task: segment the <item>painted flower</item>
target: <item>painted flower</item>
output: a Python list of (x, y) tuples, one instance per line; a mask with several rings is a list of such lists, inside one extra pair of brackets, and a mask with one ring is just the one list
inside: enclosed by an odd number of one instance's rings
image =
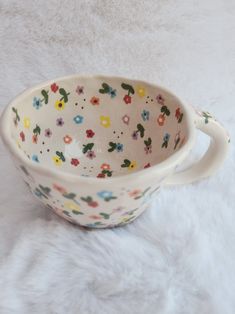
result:
[(111, 123), (110, 118), (109, 116), (100, 116), (100, 123), (103, 127), (107, 128), (110, 127)]
[(98, 192), (97, 194), (99, 197), (104, 199), (112, 197), (113, 193), (110, 191), (100, 191), (102, 192)]
[(62, 160), (57, 156), (53, 156), (52, 159), (53, 160), (55, 165), (57, 166), (61, 166), (62, 164)]
[(20, 132), (20, 137), (23, 143), (25, 140), (25, 135), (23, 131)]
[(57, 184), (53, 184), (53, 188), (57, 191), (62, 194), (66, 194), (67, 192), (65, 188)]
[(137, 87), (137, 92), (140, 97), (144, 97), (145, 95), (145, 88), (140, 86)]
[(129, 125), (130, 117), (128, 115), (124, 115), (122, 118), (123, 123), (127, 124), (128, 125)]
[(97, 178), (105, 178), (105, 174), (103, 173), (99, 173), (97, 176)]
[(125, 95), (123, 99), (126, 104), (132, 103), (131, 102), (131, 96), (127, 95)]
[(145, 146), (145, 148), (144, 149), (146, 154), (152, 153), (152, 147), (150, 144), (149, 146)]
[(79, 95), (80, 95), (84, 93), (84, 88), (85, 87), (81, 86), (78, 85), (76, 89), (76, 93)]
[(110, 170), (110, 165), (105, 163), (103, 163), (100, 168), (103, 170)]
[(50, 138), (52, 134), (52, 131), (48, 128), (49, 129), (45, 129), (44, 135), (46, 135), (44, 136)]
[(145, 110), (143, 110), (141, 114), (143, 120), (145, 121), (149, 120), (149, 115), (150, 115), (149, 111)]
[(142, 192), (141, 190), (137, 189), (130, 191), (129, 194), (130, 197), (135, 197), (139, 196)]
[(164, 125), (165, 120), (165, 116), (162, 114), (160, 114), (157, 119), (157, 122), (159, 125), (160, 126)]
[(87, 130), (86, 131), (87, 138), (91, 138), (96, 134), (92, 131), (94, 130), (89, 129)]
[(64, 109), (65, 108), (65, 104), (64, 100), (57, 100), (54, 105), (57, 110), (59, 111)]
[(32, 137), (32, 142), (35, 144), (37, 144), (38, 140), (38, 138), (37, 134), (34, 134)]
[(26, 128), (30, 128), (30, 119), (27, 117), (25, 117), (23, 123), (24, 121), (24, 127)]
[(91, 151), (88, 151), (86, 155), (88, 157), (86, 158), (93, 159), (96, 157), (96, 156), (94, 151), (90, 150)]
[(64, 125), (64, 121), (63, 118), (57, 118), (56, 123), (57, 126), (63, 126)]
[(41, 98), (34, 97), (33, 100), (33, 108), (34, 106), (37, 110), (41, 108), (39, 107), (42, 107), (42, 103), (40, 99)]
[(123, 150), (123, 144), (119, 143), (118, 144), (117, 142), (116, 147), (117, 152), (122, 152)]
[(180, 108), (177, 108), (175, 112), (175, 116), (177, 119), (177, 121), (180, 117), (181, 113)]
[(32, 160), (36, 162), (39, 162), (38, 156), (34, 154), (33, 156), (32, 154)]
[(147, 163), (144, 167), (144, 169), (151, 167), (150, 163)]
[(80, 162), (79, 161), (77, 158), (72, 158), (71, 161), (71, 165), (76, 166), (78, 166)]
[(163, 105), (165, 100), (161, 94), (158, 94), (156, 98), (157, 102), (162, 105)]
[(56, 93), (59, 87), (56, 83), (55, 83), (51, 84), (50, 88), (51, 86), (51, 91), (55, 93)]
[(71, 137), (68, 135), (66, 135), (66, 137), (65, 135), (63, 139), (65, 144), (70, 144), (72, 141), (72, 137)]
[(128, 167), (129, 170), (134, 170), (137, 166), (137, 165), (136, 161), (131, 161), (130, 165)]
[(101, 216), (95, 215), (90, 215), (89, 218), (96, 220), (100, 220), (101, 218)]
[(75, 203), (70, 201), (71, 202), (66, 202), (64, 205), (65, 208), (67, 208), (71, 210), (80, 211), (80, 206), (76, 204)]
[(163, 141), (166, 142), (168, 142), (170, 138), (170, 134), (169, 133), (165, 133), (164, 138), (163, 136)]
[(83, 116), (78, 115), (73, 118), (73, 119), (76, 124), (80, 124), (83, 123), (83, 118), (84, 120)]
[(99, 104), (100, 99), (97, 97), (93, 96), (90, 100), (90, 103), (93, 105), (99, 105), (100, 103)]
[(137, 140), (138, 138), (138, 132), (136, 131), (135, 130), (132, 134), (132, 139)]
[(109, 87), (108, 93), (111, 97), (112, 98), (116, 97), (116, 89), (111, 89), (113, 88)]

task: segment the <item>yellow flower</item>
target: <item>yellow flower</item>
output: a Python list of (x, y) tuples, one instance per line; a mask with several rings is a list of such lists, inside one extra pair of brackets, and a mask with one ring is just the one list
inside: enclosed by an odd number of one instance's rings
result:
[(100, 123), (103, 127), (107, 128), (110, 127), (111, 123), (110, 121), (110, 117), (108, 116), (100, 116)]
[(146, 96), (145, 95), (145, 88), (140, 86), (137, 87), (137, 92), (140, 97)]
[(80, 209), (80, 207), (76, 204), (72, 202), (67, 202), (63, 205), (67, 208), (73, 210), (79, 211)]
[(30, 119), (27, 117), (25, 117), (24, 120), (24, 127), (26, 128), (30, 128)]
[(53, 156), (52, 158), (56, 166), (61, 166), (62, 164), (62, 160), (57, 156)]
[(65, 104), (64, 100), (57, 100), (55, 103), (55, 108), (58, 110), (63, 110), (65, 108)]
[(128, 167), (129, 170), (134, 170), (137, 166), (137, 165), (136, 161), (133, 160)]

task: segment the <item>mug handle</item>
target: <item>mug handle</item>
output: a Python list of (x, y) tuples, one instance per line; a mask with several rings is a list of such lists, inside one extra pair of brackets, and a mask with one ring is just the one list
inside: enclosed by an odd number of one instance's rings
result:
[(177, 185), (191, 183), (198, 180), (205, 178), (213, 174), (221, 165), (224, 161), (227, 154), (230, 141), (229, 135), (225, 129), (210, 113), (202, 111), (195, 110), (195, 124), (196, 128), (197, 128), (211, 137), (210, 145), (204, 156), (196, 163), (187, 169), (180, 172), (174, 174), (165, 180), (165, 185)]

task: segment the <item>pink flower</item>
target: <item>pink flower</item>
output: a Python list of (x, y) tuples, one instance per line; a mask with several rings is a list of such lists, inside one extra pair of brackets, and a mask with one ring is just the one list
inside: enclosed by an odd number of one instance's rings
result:
[(130, 120), (130, 117), (128, 115), (124, 115), (122, 118), (122, 121), (126, 124), (128, 125)]
[(161, 94), (160, 94), (158, 95), (157, 95), (156, 99), (159, 104), (163, 105), (165, 100)]
[(96, 156), (94, 152), (95, 151), (90, 151), (92, 150), (88, 151), (86, 155), (88, 157), (86, 158), (93, 159), (96, 157)]
[(46, 138), (47, 137), (50, 138), (52, 134), (52, 132), (49, 128), (47, 129), (46, 129), (44, 134)]
[(90, 103), (93, 105), (99, 105), (99, 103), (100, 99), (97, 97), (94, 96), (90, 99)]
[(150, 163), (147, 163), (144, 167), (144, 169), (151, 167)]
[(103, 170), (110, 170), (110, 165), (105, 163), (103, 163), (100, 168)]
[(71, 165), (77, 166), (78, 164), (79, 166), (79, 160), (75, 158), (72, 158), (71, 161)]
[(160, 126), (164, 125), (165, 120), (165, 116), (162, 114), (161, 113), (158, 117), (157, 122), (159, 125)]
[(20, 132), (20, 137), (23, 143), (25, 140), (25, 135), (23, 131)]
[(53, 188), (57, 191), (62, 194), (66, 194), (67, 193), (66, 189), (61, 186), (57, 184), (53, 184)]
[(84, 88), (85, 87), (81, 86), (78, 85), (76, 89), (76, 93), (79, 95), (84, 93)]
[(152, 153), (152, 146), (150, 145), (151, 146), (147, 146), (143, 149), (145, 149), (146, 154)]

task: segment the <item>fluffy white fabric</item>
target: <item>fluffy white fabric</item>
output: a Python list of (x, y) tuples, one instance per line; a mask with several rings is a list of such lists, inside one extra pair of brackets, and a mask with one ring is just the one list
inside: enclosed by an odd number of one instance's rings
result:
[[(92, 313), (113, 314), (117, 313), (180, 314), (233, 314), (235, 307), (235, 210), (234, 205), (235, 169), (234, 160), (235, 154), (233, 144), (228, 158), (222, 169), (212, 178), (196, 184), (163, 190), (150, 210), (132, 224), (123, 228), (101, 231), (83, 231), (62, 220), (42, 206), (28, 192), (14, 168), (5, 148), (0, 145), (0, 314), (54, 313), (63, 314)], [(167, 86), (187, 102), (212, 112), (229, 130), (231, 137), (235, 139), (235, 44), (234, 40), (235, 26), (235, 4), (234, 0), (176, 1), (171, 0), (127, 1), (104, 0), (68, 1), (36, 1), (26, 0), (22, 1), (0, 0), (0, 47), (0, 103), (2, 107), (25, 88), (48, 79), (73, 73), (91, 73), (114, 74), (147, 80)], [(205, 136), (200, 136), (194, 153), (188, 160), (194, 161), (206, 148), (208, 141)]]

